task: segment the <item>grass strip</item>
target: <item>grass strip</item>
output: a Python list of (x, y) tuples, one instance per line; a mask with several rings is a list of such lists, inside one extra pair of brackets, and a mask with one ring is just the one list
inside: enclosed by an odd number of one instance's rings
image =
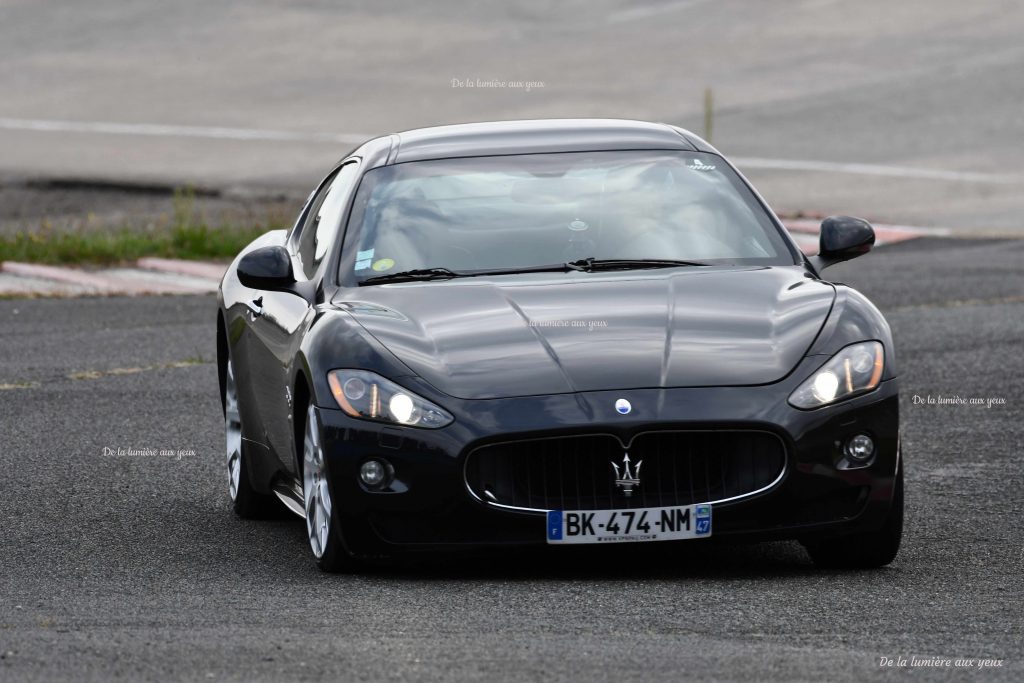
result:
[(13, 261), (52, 264), (86, 263), (109, 264), (135, 260), (144, 257), (160, 257), (186, 259), (226, 259), (234, 257), (242, 248), (270, 228), (259, 226), (252, 227), (224, 226), (214, 228), (204, 225), (174, 227), (163, 231), (140, 232), (127, 229), (100, 232), (16, 233), (12, 236), (0, 236), (0, 261)]
[(175, 193), (173, 214), (169, 221), (142, 229), (126, 227), (88, 230), (54, 230), (45, 223), (38, 229), (0, 236), (0, 261), (12, 261), (49, 264), (90, 264), (105, 265), (133, 261), (143, 257), (159, 257), (185, 259), (230, 259), (254, 239), (270, 230), (284, 227), (282, 217), (270, 216), (251, 225), (223, 224), (211, 227), (193, 210), (194, 196), (188, 189)]

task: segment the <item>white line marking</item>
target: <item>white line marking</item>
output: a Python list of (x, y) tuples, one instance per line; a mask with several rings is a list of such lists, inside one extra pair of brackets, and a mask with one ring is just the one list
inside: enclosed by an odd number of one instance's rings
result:
[(678, 0), (675, 2), (670, 2), (663, 4), (641, 7), (615, 12), (607, 16), (607, 23), (620, 23), (655, 16), (680, 10), (699, 4), (706, 2), (708, 0)]
[[(0, 118), (0, 130), (11, 130), (44, 132), (96, 133), (100, 134), (240, 140), (244, 141), (327, 142), (345, 144), (358, 144), (371, 139), (375, 135), (352, 133), (318, 133), (230, 127), (210, 127), (137, 123), (89, 122), (10, 118)], [(1024, 176), (1018, 175), (953, 171), (858, 163), (842, 163), (821, 161), (748, 157), (737, 157), (732, 159), (738, 166), (753, 169), (807, 171), (921, 179), (1003, 184), (1024, 183)], [(664, 11), (693, 1), (686, 2), (645, 9)]]
[(306, 133), (288, 131), (226, 127), (214, 127), (132, 123), (98, 122), (84, 122), (32, 119), (0, 118), (0, 129), (46, 132), (98, 133), (103, 134), (166, 137), (186, 137), (215, 139), (304, 142), (333, 142), (347, 144), (358, 144), (375, 136), (354, 134)]
[(1016, 175), (982, 173), (978, 172), (964, 172), (857, 163), (841, 163), (820, 161), (738, 157), (731, 160), (740, 168), (782, 170), (811, 171), (892, 177), (913, 178), (920, 179), (1011, 184), (1024, 182), (1024, 176)]

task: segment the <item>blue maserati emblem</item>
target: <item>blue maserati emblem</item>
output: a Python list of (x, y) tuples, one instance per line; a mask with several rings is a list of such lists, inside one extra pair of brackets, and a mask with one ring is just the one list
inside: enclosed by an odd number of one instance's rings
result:
[(615, 408), (617, 412), (624, 415), (631, 413), (632, 407), (629, 401), (625, 399), (618, 399), (615, 403)]

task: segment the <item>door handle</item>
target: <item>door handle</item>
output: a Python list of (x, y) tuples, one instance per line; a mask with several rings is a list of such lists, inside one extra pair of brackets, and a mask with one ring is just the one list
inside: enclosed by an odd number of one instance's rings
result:
[(253, 317), (254, 318), (262, 316), (263, 310), (263, 297), (261, 296), (251, 301), (248, 307)]

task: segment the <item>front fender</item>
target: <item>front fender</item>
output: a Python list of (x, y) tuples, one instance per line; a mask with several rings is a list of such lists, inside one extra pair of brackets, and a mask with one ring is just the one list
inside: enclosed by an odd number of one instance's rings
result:
[(331, 370), (341, 368), (351, 368), (371, 371), (390, 379), (415, 376), (415, 373), (366, 330), (347, 312), (332, 309), (320, 311), (313, 320), (303, 339), (293, 370), (293, 384), (300, 379), (299, 374), (303, 373), (310, 389), (312, 402), (319, 407), (337, 408), (327, 380), (327, 373)]
[(807, 355), (817, 355), (831, 357), (843, 347), (857, 342), (875, 339), (882, 342), (885, 352), (885, 366), (882, 381), (888, 380), (897, 376), (894, 345), (890, 327), (883, 315), (867, 297), (851, 287), (841, 284), (836, 284), (836, 298), (829, 317)]

